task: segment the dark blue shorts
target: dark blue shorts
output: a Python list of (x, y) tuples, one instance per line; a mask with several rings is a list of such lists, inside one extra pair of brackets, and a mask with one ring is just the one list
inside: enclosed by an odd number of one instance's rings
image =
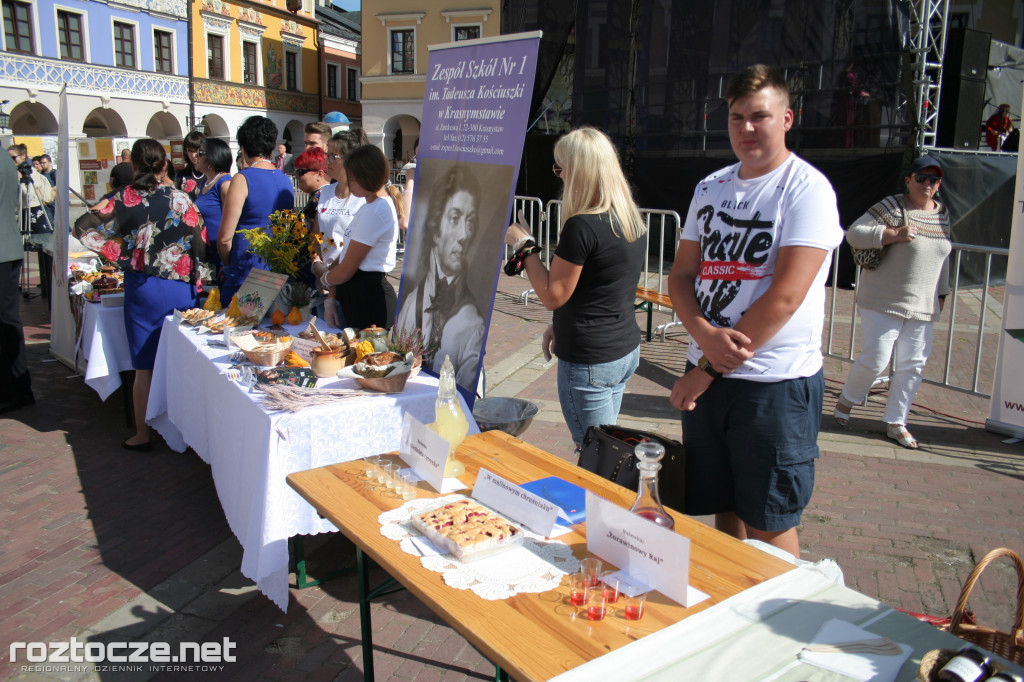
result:
[(686, 513), (693, 515), (733, 512), (746, 524), (758, 530), (769, 532), (784, 531), (799, 525), (802, 512), (810, 500), (814, 484), (814, 461), (819, 454), (817, 439), (821, 416), (824, 388), (823, 371), (810, 377), (767, 383), (725, 378), (714, 381), (706, 392), (698, 398), (694, 411), (682, 413), (683, 441), (686, 453)]

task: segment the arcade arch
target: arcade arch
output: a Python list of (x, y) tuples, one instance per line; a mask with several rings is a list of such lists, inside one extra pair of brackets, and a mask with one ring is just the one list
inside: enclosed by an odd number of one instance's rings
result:
[(151, 117), (146, 130), (146, 136), (158, 140), (164, 140), (182, 137), (182, 128), (177, 118), (168, 112), (157, 112)]
[(202, 119), (204, 135), (208, 137), (215, 137), (231, 144), (233, 136), (224, 118), (218, 114), (208, 113)]
[(412, 157), (414, 144), (420, 133), (420, 121), (411, 115), (401, 114), (389, 118), (384, 125), (382, 145), (382, 150), (389, 159), (395, 158), (405, 161)]
[(58, 122), (53, 113), (43, 104), (25, 101), (18, 104), (11, 110), (9, 126), (14, 135), (32, 136), (41, 135), (56, 135), (58, 131)]
[(123, 120), (117, 112), (111, 109), (101, 108), (95, 108), (85, 118), (82, 132), (89, 137), (127, 137), (127, 129)]

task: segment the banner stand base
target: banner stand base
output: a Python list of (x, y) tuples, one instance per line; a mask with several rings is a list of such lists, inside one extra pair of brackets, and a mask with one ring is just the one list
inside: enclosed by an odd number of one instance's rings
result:
[(986, 431), (988, 431), (1005, 435), (1024, 439), (1024, 426), (1015, 425), (997, 421), (992, 419), (986, 419), (985, 426)]

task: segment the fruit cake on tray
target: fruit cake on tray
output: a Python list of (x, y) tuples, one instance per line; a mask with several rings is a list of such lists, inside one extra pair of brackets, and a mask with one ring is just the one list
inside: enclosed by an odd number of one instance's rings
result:
[(495, 554), (510, 547), (523, 545), (524, 533), (522, 529), (472, 500), (462, 499), (413, 516), (413, 526), (418, 530), (439, 549), (448, 552), (461, 561), (471, 561)]

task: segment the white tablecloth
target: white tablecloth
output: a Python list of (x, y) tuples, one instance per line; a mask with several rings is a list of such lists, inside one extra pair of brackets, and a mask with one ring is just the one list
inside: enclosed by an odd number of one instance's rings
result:
[(120, 372), (133, 370), (124, 323), (123, 307), (105, 307), (99, 303), (85, 302), (83, 306), (81, 333), (78, 340), (80, 350), (87, 363), (84, 382), (104, 400), (121, 386)]
[[(336, 531), (332, 523), (319, 517), (313, 508), (287, 485), (285, 478), (290, 473), (399, 449), (401, 425), (406, 411), (424, 423), (433, 421), (438, 380), (421, 375), (409, 380), (402, 394), (371, 394), (293, 413), (267, 413), (258, 397), (221, 373), (229, 365), (230, 351), (207, 342), (215, 337), (178, 326), (169, 318), (165, 321), (157, 354), (146, 419), (177, 452), (190, 446), (209, 464), (228, 523), (243, 547), (242, 574), (256, 582), (260, 590), (285, 611), (288, 600), (288, 537), (295, 535)], [(320, 381), (319, 387), (356, 387), (353, 381)], [(470, 418), (471, 434), (478, 431)], [(468, 417), (471, 413), (463, 401), (462, 406)]]
[(959, 649), (965, 642), (886, 606), (854, 590), (835, 584), (821, 575), (814, 566), (803, 566), (746, 590), (706, 610), (554, 678), (551, 682), (586, 682), (597, 679), (621, 680), (706, 681), (759, 680), (763, 682), (846, 682), (852, 678), (801, 662), (796, 657), (827, 620), (837, 619), (858, 625), (871, 633), (911, 646), (913, 652), (894, 678), (901, 682), (914, 682), (923, 655), (934, 648)]

